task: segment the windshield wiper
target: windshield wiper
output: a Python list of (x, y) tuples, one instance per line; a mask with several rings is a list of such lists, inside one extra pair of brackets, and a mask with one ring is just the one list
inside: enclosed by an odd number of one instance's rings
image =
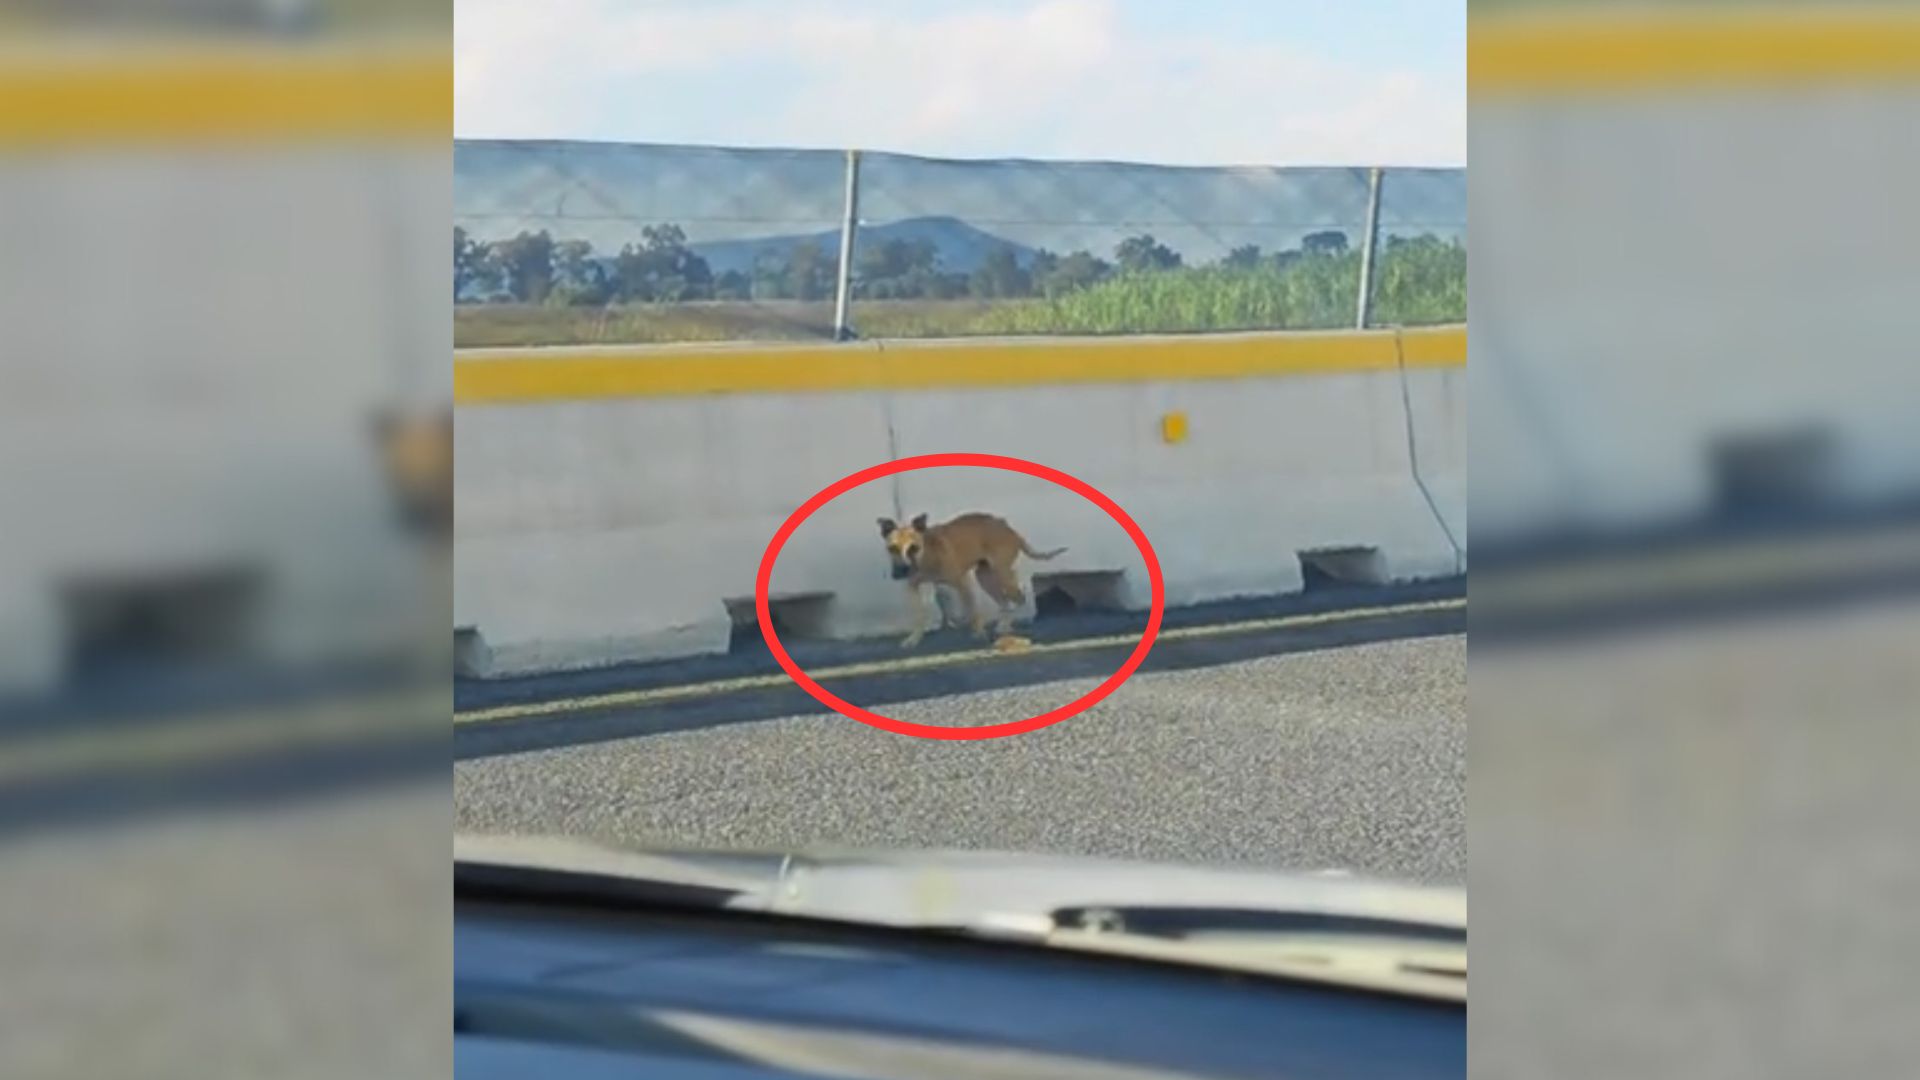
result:
[(1467, 971), (1466, 928), (1412, 920), (1266, 909), (1167, 907), (1086, 907), (1062, 909), (1051, 914), (1052, 925), (1038, 936), (1049, 946), (1163, 959), (1251, 972), (1301, 977), (1452, 1000), (1465, 1000)]

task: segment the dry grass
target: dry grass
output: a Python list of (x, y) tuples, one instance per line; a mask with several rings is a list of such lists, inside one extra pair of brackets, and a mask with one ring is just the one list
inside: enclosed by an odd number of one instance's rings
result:
[(597, 344), (629, 344), (745, 340), (823, 340), (831, 338), (833, 304), (790, 301), (705, 301), (688, 303), (616, 305), (604, 308), (519, 304), (457, 305), (454, 318), (454, 345), (459, 348)]
[[(598, 344), (633, 344), (724, 341), (820, 341), (832, 338), (833, 306), (832, 302), (777, 301), (706, 301), (676, 304), (635, 304), (595, 308), (518, 304), (459, 305), (454, 314), (456, 348)], [(1003, 332), (1018, 311), (1044, 312), (1044, 300), (865, 300), (855, 306), (854, 322), (863, 338), (959, 336)]]

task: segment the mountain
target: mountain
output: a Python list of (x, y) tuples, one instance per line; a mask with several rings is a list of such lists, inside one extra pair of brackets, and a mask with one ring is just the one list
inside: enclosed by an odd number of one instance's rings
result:
[[(861, 227), (856, 234), (857, 251), (893, 240), (930, 242), (938, 253), (941, 270), (970, 273), (982, 264), (989, 252), (1004, 246), (1013, 247), (1017, 261), (1024, 267), (1030, 264), (1034, 250), (1011, 242), (952, 217), (930, 216)], [(795, 234), (689, 244), (690, 249), (705, 259), (716, 276), (733, 270), (748, 274), (762, 253), (784, 262), (795, 247), (812, 243), (830, 256), (837, 255), (841, 235), (837, 229), (807, 234)]]
[[(1002, 239), (1014, 243), (1024, 263), (1034, 248), (1066, 254), (1083, 249), (1108, 260), (1124, 239), (1147, 232), (1192, 265), (1208, 264), (1247, 244), (1272, 252), (1296, 249), (1307, 235), (1332, 229), (1361, 237), (1369, 209), (1369, 173), (1362, 167), (1193, 167), (1074, 161), (936, 159), (869, 151), (861, 156), (861, 206), (878, 224), (861, 230), (867, 238), (924, 238), (935, 242), (949, 271), (971, 272)], [(799, 242), (837, 251), (837, 224), (844, 205), (846, 156), (838, 150), (755, 149), (611, 143), (461, 139), (454, 142), (453, 221), (482, 241), (547, 230), (555, 239), (584, 239), (605, 256), (616, 252), (650, 225), (679, 224), (717, 272), (747, 271), (758, 253), (774, 248), (783, 260)], [(1381, 177), (1379, 223), (1384, 237), (1426, 235), (1465, 241), (1468, 178), (1464, 169), (1392, 168)], [(782, 234), (751, 237), (758, 228)]]

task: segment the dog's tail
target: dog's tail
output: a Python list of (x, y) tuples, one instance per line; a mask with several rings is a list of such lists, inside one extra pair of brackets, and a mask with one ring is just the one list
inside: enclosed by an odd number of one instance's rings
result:
[(1067, 547), (1062, 547), (1043, 552), (1035, 551), (1024, 538), (1021, 538), (1021, 551), (1030, 558), (1043, 561), (1051, 559), (1067, 551)]

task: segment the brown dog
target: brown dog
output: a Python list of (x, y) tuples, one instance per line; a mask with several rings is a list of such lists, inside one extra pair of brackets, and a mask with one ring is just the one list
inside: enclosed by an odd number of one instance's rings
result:
[(454, 472), (454, 417), (450, 409), (424, 413), (382, 412), (374, 418), (374, 432), (386, 480), (402, 525), (411, 533), (444, 544), (450, 541), (455, 515), (452, 485)]
[(968, 581), (969, 572), (999, 607), (998, 629), (1004, 636), (1011, 627), (1013, 613), (1025, 599), (1013, 571), (1015, 561), (1021, 554), (1037, 560), (1048, 560), (1066, 551), (1065, 547), (1038, 553), (1003, 518), (983, 513), (969, 513), (932, 527), (923, 513), (904, 525), (884, 517), (878, 521), (891, 561), (893, 578), (908, 583), (915, 628), (901, 644), (905, 649), (916, 646), (924, 635), (927, 616), (924, 585), (945, 585), (959, 593), (974, 635), (985, 637), (985, 620)]

